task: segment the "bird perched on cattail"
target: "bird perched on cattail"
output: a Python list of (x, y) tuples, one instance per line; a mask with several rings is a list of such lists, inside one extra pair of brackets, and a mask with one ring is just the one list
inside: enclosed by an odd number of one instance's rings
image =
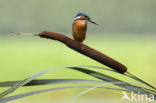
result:
[(85, 40), (87, 28), (87, 23), (88, 21), (94, 24), (98, 25), (98, 24), (91, 20), (89, 16), (86, 14), (82, 13), (78, 13), (75, 17), (72, 27), (73, 26), (72, 28), (73, 30), (73, 38), (81, 43)]

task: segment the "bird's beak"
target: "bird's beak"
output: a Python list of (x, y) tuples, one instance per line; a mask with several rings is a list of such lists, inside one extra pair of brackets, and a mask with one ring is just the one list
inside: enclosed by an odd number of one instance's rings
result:
[(94, 24), (98, 25), (100, 25), (95, 22), (91, 20), (88, 21)]

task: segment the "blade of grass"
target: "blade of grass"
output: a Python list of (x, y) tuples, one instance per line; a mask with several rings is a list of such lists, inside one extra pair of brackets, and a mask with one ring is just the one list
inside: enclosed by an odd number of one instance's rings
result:
[(71, 98), (71, 99), (66, 102), (67, 103), (72, 103), (74, 100), (82, 95), (83, 95), (89, 92), (89, 91), (93, 91), (92, 90), (97, 88), (100, 87), (104, 86), (104, 83), (103, 85), (95, 86), (86, 90), (83, 91), (77, 95)]
[[(77, 88), (91, 88), (95, 86), (71, 86), (69, 87), (61, 87), (46, 89), (40, 90), (26, 93), (21, 94), (13, 96), (2, 98), (0, 99), (0, 103), (4, 103), (10, 101), (21, 98), (33, 95), (40, 93), (51, 91), (59, 90), (64, 89)], [(96, 87), (99, 88), (108, 89), (122, 91), (131, 92), (128, 90), (115, 88), (105, 87)]]
[[(72, 66), (66, 66), (67, 67), (62, 67), (54, 68), (43, 70), (34, 74), (27, 78), (19, 82), (10, 88), (0, 94), (0, 98), (1, 98), (9, 94), (10, 93), (11, 93), (17, 89), (25, 85), (30, 82), (34, 79), (42, 75), (51, 71), (60, 69), (72, 67)], [(83, 67), (81, 66), (73, 66), (74, 67)]]
[[(95, 86), (91, 88), (85, 90), (81, 92), (69, 100), (68, 99), (67, 103), (71, 103), (76, 99), (81, 96), (97, 88), (102, 87), (106, 85), (115, 84), (123, 84), (123, 82), (116, 82), (112, 83), (108, 82), (108, 84), (106, 84)], [(131, 82), (126, 82), (132, 84), (134, 83)], [(139, 83), (135, 83), (133, 84), (137, 84)], [(124, 85), (126, 83), (125, 81)]]
[[(27, 78), (22, 81), (19, 82), (10, 88), (0, 94), (0, 98), (4, 97), (5, 96), (10, 93), (11, 93), (17, 89), (25, 85), (30, 82), (34, 79), (48, 72), (55, 70), (66, 68), (71, 68), (69, 69), (75, 68), (79, 68), (79, 69), (83, 67), (87, 67), (91, 68), (100, 69), (111, 71), (116, 72), (110, 69), (107, 69), (102, 67), (88, 66), (65, 66), (67, 67), (62, 67), (54, 68), (43, 70), (34, 74), (31, 76)], [(116, 73), (118, 73), (117, 71)]]
[[(127, 72), (123, 74), (124, 73), (120, 73), (114, 70), (101, 67), (92, 66), (88, 66), (86, 67), (93, 68), (97, 68), (106, 70), (110, 71), (123, 75), (131, 78), (132, 79), (144, 84), (152, 88), (152, 90), (153, 88), (156, 93), (156, 87), (155, 87), (143, 80), (138, 77), (127, 71)], [(127, 73), (127, 74), (126, 75), (126, 73)]]
[(148, 86), (154, 89), (155, 91), (156, 89), (156, 87), (155, 87), (148, 83), (138, 77), (127, 71), (127, 73), (133, 77), (134, 80), (135, 78), (135, 80), (147, 85)]
[(134, 92), (134, 93), (138, 93), (139, 92), (141, 94), (147, 94), (149, 96), (151, 94), (153, 94), (155, 97), (156, 95), (155, 93), (150, 93), (152, 92), (147, 91), (142, 87), (136, 86), (125, 82), (117, 79), (104, 74), (96, 72), (91, 70), (80, 68), (71, 68), (73, 69), (81, 72), (89, 75), (104, 81), (109, 82), (123, 82), (123, 84), (114, 84), (116, 85), (123, 88), (127, 89)]
[[(116, 82), (112, 83), (108, 82), (109, 83), (105, 84), (94, 86), (91, 88), (85, 90), (81, 92), (80, 93), (69, 100), (68, 99), (67, 103), (72, 103), (72, 101), (73, 101), (77, 98), (95, 89), (98, 88), (102, 87), (106, 85), (117, 84), (123, 84), (123, 82)], [(127, 83), (132, 83), (130, 82), (129, 82)]]
[(115, 72), (114, 70), (103, 68), (92, 66), (66, 66), (62, 67), (54, 68), (43, 70), (38, 72), (23, 80), (19, 82), (10, 88), (0, 94), (0, 98), (1, 98), (9, 94), (10, 93), (11, 93), (17, 89), (25, 85), (30, 82), (34, 79), (42, 75), (51, 71), (65, 68), (80, 67), (88, 67), (93, 68), (106, 70), (110, 71), (114, 71)]
[[(33, 80), (27, 84), (23, 86), (34, 86), (43, 85), (54, 84), (58, 84), (73, 83), (105, 83), (103, 81), (93, 80), (79, 79), (36, 79), (38, 80)], [(0, 82), (0, 87), (10, 87), (18, 83), (19, 82), (21, 81), (9, 81), (7, 82)]]

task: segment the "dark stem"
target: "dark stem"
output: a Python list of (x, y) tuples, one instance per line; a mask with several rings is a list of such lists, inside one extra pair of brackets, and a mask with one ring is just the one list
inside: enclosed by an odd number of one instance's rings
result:
[(156, 90), (156, 87), (155, 87), (148, 83), (138, 77), (127, 71), (126, 73), (130, 75), (136, 80), (152, 88), (155, 90)]

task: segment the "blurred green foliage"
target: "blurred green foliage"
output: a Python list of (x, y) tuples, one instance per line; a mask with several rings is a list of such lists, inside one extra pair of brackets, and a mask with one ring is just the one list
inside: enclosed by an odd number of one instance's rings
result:
[(3, 33), (12, 31), (29, 32), (39, 32), (43, 30), (50, 30), (58, 32), (69, 33), (71, 33), (71, 27), (74, 17), (77, 13), (82, 12), (86, 13), (94, 20), (101, 25), (98, 26), (94, 26), (96, 25), (89, 24), (89, 32), (107, 33), (114, 32), (128, 32), (147, 33), (151, 33), (156, 32), (156, 19), (155, 21), (156, 15), (155, 11), (156, 9), (156, 1), (154, 0), (95, 0), (42, 0), (0, 0), (0, 32)]

